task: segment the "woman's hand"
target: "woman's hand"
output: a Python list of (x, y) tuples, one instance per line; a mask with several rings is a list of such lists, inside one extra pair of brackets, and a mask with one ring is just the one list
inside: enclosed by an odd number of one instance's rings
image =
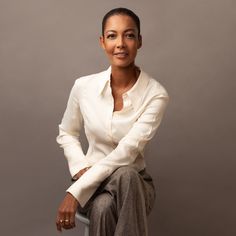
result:
[(74, 198), (72, 194), (68, 193), (67, 193), (58, 210), (56, 221), (57, 230), (62, 232), (62, 228), (66, 229), (70, 229), (75, 227), (75, 214), (77, 210), (79, 203), (76, 198)]
[[(68, 193), (67, 193), (58, 210), (58, 212), (56, 220), (56, 224), (58, 231), (62, 231), (62, 228), (66, 229), (70, 229), (75, 227), (75, 216), (79, 203), (76, 198), (74, 198), (72, 194)], [(91, 167), (86, 167), (78, 172), (75, 177), (77, 177), (78, 179)]]
[(80, 170), (73, 178), (74, 179), (75, 178), (77, 180), (89, 169), (92, 167), (87, 167), (85, 168)]

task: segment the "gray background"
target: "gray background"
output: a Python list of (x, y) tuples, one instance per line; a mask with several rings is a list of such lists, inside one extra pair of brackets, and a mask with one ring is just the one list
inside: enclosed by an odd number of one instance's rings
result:
[[(130, 7), (140, 16), (142, 24), (143, 46), (137, 59), (137, 64), (163, 84), (169, 92), (171, 99), (162, 124), (155, 138), (149, 145), (146, 156), (149, 170), (155, 181), (158, 197), (155, 207), (149, 219), (151, 236), (236, 236), (235, 222), (236, 212), (235, 201), (236, 197), (235, 182), (235, 123), (236, 119), (235, 104), (235, 81), (236, 3), (232, 0), (180, 0), (118, 1), (102, 0), (98, 1), (26, 0), (17, 1), (0, 0), (0, 94), (1, 154), (0, 235), (25, 236), (59, 235), (54, 224), (57, 208), (65, 194), (65, 190), (70, 184), (68, 168), (62, 152), (54, 140), (58, 132), (58, 125), (64, 112), (69, 93), (74, 81), (78, 77), (103, 70), (108, 67), (107, 59), (98, 43), (103, 15), (112, 8), (122, 6)], [(63, 233), (63, 235), (79, 235), (83, 230), (80, 224), (78, 228)]]

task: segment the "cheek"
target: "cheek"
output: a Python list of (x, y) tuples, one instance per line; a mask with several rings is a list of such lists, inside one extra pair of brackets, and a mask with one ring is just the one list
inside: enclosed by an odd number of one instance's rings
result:
[(138, 50), (138, 49), (137, 45), (133, 45), (133, 46), (130, 51), (131, 51), (132, 54), (136, 55)]
[(139, 46), (138, 42), (134, 41), (129, 41), (127, 44), (130, 49), (130, 50), (135, 51), (139, 50), (138, 49), (138, 45)]
[(105, 50), (107, 54), (112, 54), (114, 49), (114, 46), (111, 44), (107, 45), (106, 44)]

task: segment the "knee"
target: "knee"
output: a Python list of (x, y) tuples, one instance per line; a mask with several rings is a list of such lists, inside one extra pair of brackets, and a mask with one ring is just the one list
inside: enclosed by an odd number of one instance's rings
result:
[(114, 205), (114, 201), (112, 197), (109, 193), (103, 193), (99, 195), (94, 199), (92, 208), (92, 212), (94, 212), (96, 216), (100, 216), (98, 217), (109, 215), (110, 212), (113, 211)]
[(115, 173), (118, 177), (119, 178), (125, 179), (126, 181), (130, 182), (130, 181), (134, 183), (139, 179), (139, 174), (134, 168), (127, 166), (123, 166), (125, 167), (121, 167), (117, 169)]

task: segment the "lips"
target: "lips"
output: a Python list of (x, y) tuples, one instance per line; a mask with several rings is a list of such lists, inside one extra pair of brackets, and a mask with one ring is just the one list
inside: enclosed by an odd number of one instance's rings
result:
[(128, 57), (128, 53), (126, 52), (117, 52), (113, 54), (118, 58), (125, 58), (127, 55)]

